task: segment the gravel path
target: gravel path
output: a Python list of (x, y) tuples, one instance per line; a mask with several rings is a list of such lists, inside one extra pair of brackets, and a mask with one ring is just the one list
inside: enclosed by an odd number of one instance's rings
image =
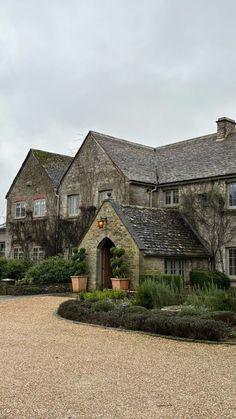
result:
[(127, 418), (131, 419), (174, 418), (236, 418), (236, 346), (188, 343), (131, 333), (103, 329), (96, 327), (81, 325), (58, 319), (53, 313), (58, 306), (66, 298), (46, 296), (35, 298), (22, 298), (11, 300), (0, 299), (0, 419), (34, 418), (73, 419), (100, 419)]

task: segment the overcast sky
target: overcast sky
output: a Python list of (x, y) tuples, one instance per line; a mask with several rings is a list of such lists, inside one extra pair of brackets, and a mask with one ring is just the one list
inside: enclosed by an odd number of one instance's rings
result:
[(87, 132), (91, 129), (149, 145), (156, 146), (216, 131), (216, 118), (223, 116), (236, 117), (236, 27), (235, 22), (236, 0), (39, 0), (0, 0), (0, 216), (4, 215), (6, 206), (4, 197), (30, 148), (37, 148), (49, 151), (72, 155), (76, 152)]

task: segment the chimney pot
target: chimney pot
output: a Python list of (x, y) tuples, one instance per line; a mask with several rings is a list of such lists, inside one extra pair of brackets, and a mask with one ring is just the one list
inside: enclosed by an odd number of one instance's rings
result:
[(216, 121), (217, 125), (217, 141), (223, 141), (228, 135), (229, 134), (235, 131), (235, 127), (236, 123), (235, 120), (225, 117), (221, 117)]

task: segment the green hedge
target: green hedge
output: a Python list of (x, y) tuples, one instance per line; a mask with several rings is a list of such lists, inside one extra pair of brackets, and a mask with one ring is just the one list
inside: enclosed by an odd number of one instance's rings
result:
[(107, 310), (107, 305), (104, 311), (95, 312), (93, 309), (93, 304), (84, 306), (84, 302), (80, 302), (75, 300), (69, 300), (61, 304), (58, 309), (58, 314), (65, 318), (77, 321), (92, 323), (98, 324), (111, 327), (122, 327), (126, 329), (137, 330), (153, 333), (193, 339), (218, 341), (227, 338), (231, 332), (231, 328), (223, 322), (210, 319), (204, 319), (193, 317), (182, 317), (175, 315), (171, 315), (161, 312), (155, 313), (150, 310), (133, 312), (121, 306)]
[(7, 278), (15, 279), (17, 280), (22, 279), (25, 275), (28, 269), (32, 266), (32, 261), (28, 260), (9, 259), (1, 257), (0, 260), (0, 279)]
[(230, 287), (230, 280), (228, 276), (225, 273), (217, 271), (213, 272), (209, 271), (195, 271), (195, 270), (190, 272), (190, 284), (195, 287), (199, 287), (202, 288), (208, 285), (213, 284), (217, 285), (218, 288), (227, 289)]
[(31, 267), (27, 272), (25, 276), (26, 281), (32, 282), (32, 284), (43, 284), (64, 283), (71, 282), (70, 278), (73, 273), (73, 263), (71, 260), (67, 260), (62, 257), (50, 257)]

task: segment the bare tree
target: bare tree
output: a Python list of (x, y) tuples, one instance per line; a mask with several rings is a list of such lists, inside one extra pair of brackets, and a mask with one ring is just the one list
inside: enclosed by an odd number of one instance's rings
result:
[(206, 185), (204, 188), (202, 185), (186, 189), (181, 196), (181, 210), (186, 219), (198, 234), (204, 243), (212, 259), (212, 269), (215, 270), (218, 264), (224, 273), (225, 270), (224, 255), (224, 247), (236, 236), (236, 224), (227, 208), (226, 197), (217, 186), (211, 185), (212, 186)]
[(80, 207), (80, 215), (76, 218), (72, 220), (66, 219), (61, 219), (57, 216), (53, 216), (43, 219), (34, 219), (31, 211), (27, 211), (25, 219), (13, 221), (8, 224), (9, 231), (12, 238), (12, 244), (21, 245), (25, 258), (29, 258), (33, 243), (34, 243), (40, 246), (44, 249), (46, 257), (55, 255), (63, 252), (63, 248), (66, 246), (77, 246), (79, 243), (84, 233), (94, 217), (95, 211), (95, 207)]

